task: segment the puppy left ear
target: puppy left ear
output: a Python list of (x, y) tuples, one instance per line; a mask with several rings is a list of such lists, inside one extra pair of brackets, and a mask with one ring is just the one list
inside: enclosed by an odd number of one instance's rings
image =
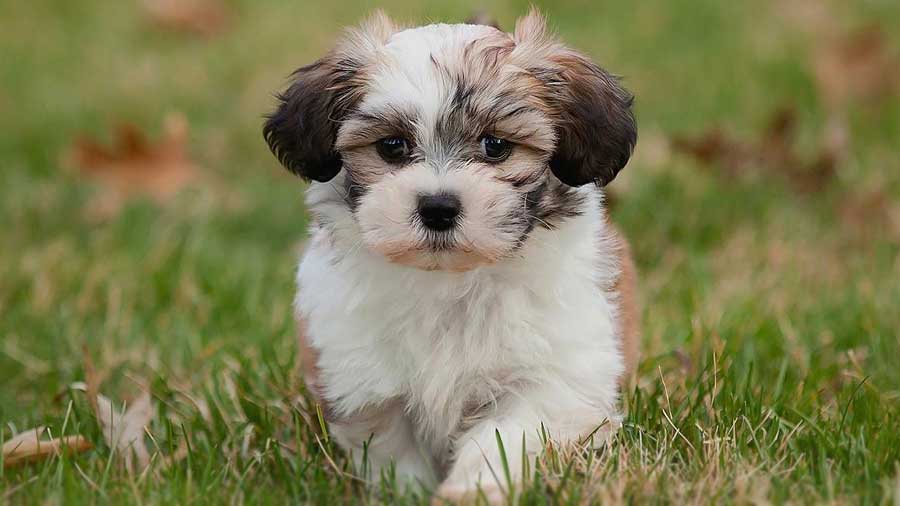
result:
[(341, 156), (334, 147), (340, 123), (362, 96), (362, 70), (373, 55), (397, 29), (392, 21), (381, 11), (377, 11), (357, 29), (349, 30), (335, 49), (330, 54), (314, 63), (296, 70), (292, 76), (293, 80), (289, 88), (278, 96), (279, 103), (275, 111), (268, 116), (263, 128), (263, 135), (272, 152), (288, 170), (308, 180), (327, 182), (336, 176), (342, 168)]
[(632, 110), (633, 96), (619, 85), (617, 79), (583, 56), (572, 51), (564, 50), (553, 58), (558, 66), (562, 92), (557, 128), (557, 148), (550, 162), (550, 167), (555, 176), (569, 186), (579, 186), (592, 182), (604, 186), (612, 181), (628, 162), (637, 140), (636, 122)]
[(346, 83), (352, 78), (352, 72), (345, 63), (344, 70), (334, 63), (333, 57), (326, 57), (308, 66), (298, 69), (294, 74), (294, 80), (287, 90), (278, 95), (279, 105), (266, 121), (263, 128), (264, 137), (272, 152), (289, 171), (304, 178), (324, 182), (336, 177), (342, 166), (341, 156), (333, 149), (339, 121), (349, 105)]

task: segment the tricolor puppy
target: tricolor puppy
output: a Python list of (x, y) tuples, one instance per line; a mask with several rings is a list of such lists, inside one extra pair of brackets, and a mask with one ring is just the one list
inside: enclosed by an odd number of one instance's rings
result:
[(572, 443), (618, 423), (618, 385), (636, 358), (637, 317), (632, 297), (634, 275), (625, 244), (605, 218), (602, 190), (626, 164), (637, 140), (631, 97), (610, 74), (548, 34), (540, 14), (533, 12), (518, 22), (512, 35), (488, 26), (439, 24), (400, 30), (381, 14), (349, 34), (324, 58), (297, 70), (264, 127), (265, 140), (285, 167), (311, 182), (307, 200), (312, 217), (311, 238), (296, 275), (299, 289), (295, 305), (307, 384), (321, 403), (335, 439), (359, 460), (367, 446), (368, 468), (376, 473), (393, 464), (398, 477), (437, 486), (439, 495), (459, 498), (480, 487), (496, 498), (505, 486), (495, 430), (500, 432), (513, 475), (521, 472), (523, 454), (530, 458), (542, 451), (542, 427), (558, 443)]

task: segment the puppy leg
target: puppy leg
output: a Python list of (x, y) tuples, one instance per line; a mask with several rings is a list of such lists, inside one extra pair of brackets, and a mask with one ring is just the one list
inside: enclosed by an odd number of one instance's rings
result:
[(393, 465), (399, 485), (414, 485), (418, 482), (429, 487), (437, 482), (430, 457), (425, 457), (421, 452), (410, 421), (404, 414), (402, 404), (397, 401), (386, 401), (379, 405), (367, 406), (348, 416), (338, 416), (322, 394), (321, 373), (318, 365), (319, 352), (311, 346), (306, 334), (306, 327), (304, 319), (298, 319), (298, 339), (301, 371), (307, 386), (329, 422), (330, 432), (342, 447), (352, 453), (356, 470), (361, 473), (365, 471), (363, 478), (376, 482), (381, 479), (381, 472), (389, 470)]
[(400, 403), (396, 403), (376, 412), (367, 412), (346, 420), (331, 422), (330, 432), (342, 447), (352, 453), (356, 470), (365, 479), (377, 484), (383, 473), (386, 478), (392, 467), (400, 487), (421, 485), (427, 487), (433, 486), (436, 482), (435, 474), (429, 457), (422, 452), (414, 435), (412, 425), (404, 413)]
[[(453, 501), (474, 502), (480, 488), (491, 504), (501, 503), (522, 478), (523, 457), (528, 459), (533, 469), (533, 460), (543, 449), (542, 426), (552, 441), (558, 444), (572, 444), (596, 431), (595, 440), (600, 442), (618, 422), (618, 416), (610, 404), (605, 407), (589, 401), (571, 389), (552, 381), (528, 391), (508, 395), (489, 416), (458, 437), (454, 449), (454, 461), (447, 477), (437, 491), (438, 498)], [(496, 434), (501, 437), (513, 487), (507, 482)]]

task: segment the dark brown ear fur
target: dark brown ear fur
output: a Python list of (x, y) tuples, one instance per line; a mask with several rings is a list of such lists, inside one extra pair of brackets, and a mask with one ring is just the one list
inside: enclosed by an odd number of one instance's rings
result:
[(545, 18), (533, 7), (528, 14), (517, 21), (514, 36), (517, 46), (515, 52), (525, 68), (532, 69), (535, 78), (544, 83), (548, 109), (556, 121), (557, 147), (549, 165), (557, 178), (567, 185), (579, 186), (592, 182), (603, 186), (612, 181), (631, 156), (637, 137), (635, 120), (631, 109), (633, 97), (620, 86), (617, 79), (579, 53), (567, 48), (548, 33)]
[(325, 182), (336, 176), (342, 168), (341, 155), (333, 149), (338, 129), (346, 114), (362, 99), (363, 87), (360, 77), (363, 68), (372, 55), (374, 49), (384, 43), (397, 29), (393, 22), (379, 9), (357, 29), (349, 30), (331, 53), (323, 59), (294, 71), (290, 87), (278, 96), (279, 105), (267, 119), (263, 128), (264, 137), (273, 153), (288, 170), (304, 178)]
[(566, 89), (557, 127), (557, 149), (549, 164), (555, 176), (567, 185), (578, 186), (591, 182), (604, 186), (612, 181), (629, 160), (637, 139), (636, 123), (631, 109), (633, 97), (619, 85), (618, 80), (582, 56), (569, 52), (557, 58), (557, 63), (562, 70), (560, 74)]
[(287, 169), (303, 178), (324, 182), (335, 177), (342, 167), (341, 157), (333, 148), (340, 121), (354, 102), (352, 82), (359, 67), (357, 63), (348, 60), (336, 61), (332, 58), (326, 57), (310, 65), (298, 69), (292, 76), (293, 81), (286, 91), (278, 95), (279, 105), (267, 119), (263, 128), (264, 137), (272, 152)]

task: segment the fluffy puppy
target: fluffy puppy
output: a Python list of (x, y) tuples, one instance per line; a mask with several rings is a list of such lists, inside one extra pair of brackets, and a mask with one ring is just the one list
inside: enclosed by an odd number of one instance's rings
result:
[(543, 18), (534, 11), (518, 21), (512, 35), (489, 26), (440, 24), (401, 30), (381, 14), (346, 35), (328, 56), (297, 70), (264, 127), (265, 141), (286, 168), (311, 182), (306, 199), (312, 216), (311, 239), (298, 268), (296, 310), (306, 382), (322, 407), (335, 439), (361, 461), (364, 447), (373, 474), (394, 465), (398, 477), (437, 486), (439, 495), (459, 499), (480, 487), (495, 499), (504, 491), (496, 433), (502, 438), (514, 480), (522, 470), (521, 458), (533, 458), (544, 446), (542, 433), (560, 443), (571, 443), (618, 424), (618, 384), (636, 359), (637, 318), (633, 300), (634, 271), (625, 244), (605, 218), (602, 190), (626, 164), (637, 140), (631, 97), (610, 74), (547, 34)]

